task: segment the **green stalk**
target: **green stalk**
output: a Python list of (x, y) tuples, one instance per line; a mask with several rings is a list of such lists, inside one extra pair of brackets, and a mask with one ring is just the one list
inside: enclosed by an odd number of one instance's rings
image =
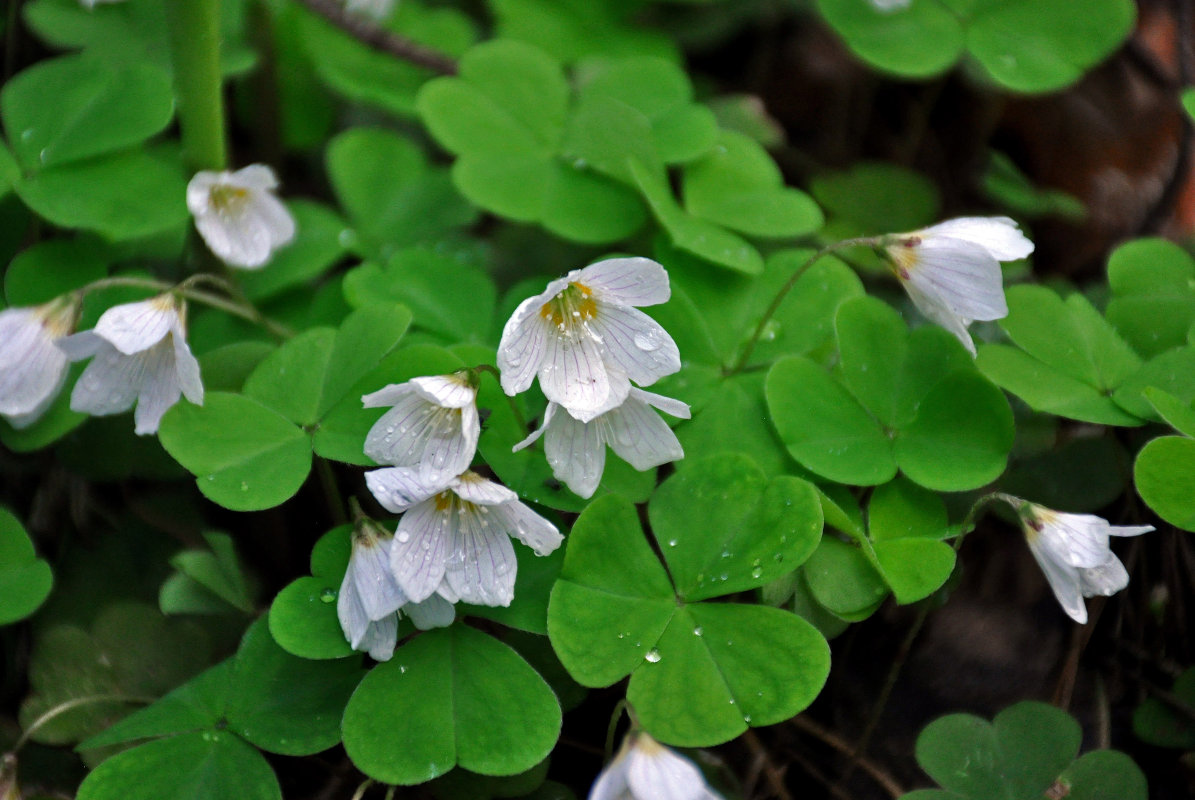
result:
[(219, 52), (220, 48), (220, 0), (165, 0), (175, 85), (185, 162), (191, 171), (225, 169), (227, 159)]

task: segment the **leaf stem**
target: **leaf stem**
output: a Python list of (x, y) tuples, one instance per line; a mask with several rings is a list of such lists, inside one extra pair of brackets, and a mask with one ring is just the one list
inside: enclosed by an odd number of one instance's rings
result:
[(752, 335), (744, 347), (739, 358), (726, 375), (736, 375), (745, 368), (766, 327), (794, 286), (810, 267), (826, 255), (848, 247), (859, 246), (877, 246), (881, 241), (880, 237), (862, 237), (840, 241), (822, 248), (813, 254), (795, 271), (773, 299), (761, 318)]
[(49, 709), (34, 720), (17, 741), (10, 752), (15, 754), (21, 750), (33, 734), (46, 724), (62, 714), (81, 706), (102, 702), (115, 702), (133, 704), (149, 705), (155, 702), (157, 698), (142, 696), (134, 696), (118, 694), (101, 694), (74, 698), (59, 704)]
[(332, 0), (297, 0), (301, 5), (367, 46), (443, 75), (457, 75), (457, 64), (450, 56), (398, 35), (357, 15), (346, 11), (342, 3)]
[(219, 48), (220, 40), (220, 0), (166, 0), (165, 5), (185, 163), (191, 171), (224, 169), (227, 162)]

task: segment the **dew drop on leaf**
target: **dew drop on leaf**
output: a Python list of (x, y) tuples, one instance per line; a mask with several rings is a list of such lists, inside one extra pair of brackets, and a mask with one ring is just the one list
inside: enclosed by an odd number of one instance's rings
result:
[(645, 660), (651, 663), (658, 663), (661, 659), (661, 655), (657, 649), (653, 648), (645, 654)]

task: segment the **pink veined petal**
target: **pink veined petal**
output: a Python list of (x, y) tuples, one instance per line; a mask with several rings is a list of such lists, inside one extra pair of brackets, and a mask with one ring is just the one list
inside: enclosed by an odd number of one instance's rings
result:
[(487, 479), (473, 472), (464, 472), (458, 479), (452, 483), (452, 489), (456, 495), (465, 501), (478, 505), (490, 506), (503, 504), (517, 500), (517, 494), (508, 488)]
[(1105, 520), (1095, 515), (1075, 514), (1045, 511), (1037, 519), (1043, 524), (1039, 536), (1042, 546), (1049, 549), (1059, 562), (1076, 567), (1095, 567), (1104, 563), (1109, 553), (1108, 524)]
[(608, 427), (607, 442), (617, 455), (637, 470), (643, 471), (684, 457), (683, 447), (669, 426), (648, 404), (637, 398), (628, 398), (627, 402), (602, 418)]
[(204, 391), (199, 363), (192, 353), (184, 337), (183, 333), (180, 328), (173, 333), (173, 341), (175, 364), (179, 385), (184, 396), (191, 402), (197, 405), (202, 405), (204, 400)]
[(453, 604), (438, 594), (433, 594), (420, 603), (407, 603), (401, 610), (408, 615), (417, 629), (422, 630), (446, 627), (452, 624), (455, 619), (455, 609)]
[(518, 540), (532, 549), (537, 556), (545, 556), (555, 551), (564, 540), (557, 527), (518, 500), (503, 505), (490, 508), (490, 519), (493, 527), (499, 528), (509, 536)]
[(382, 619), (370, 622), (358, 646), (354, 648), (366, 651), (375, 661), (384, 662), (392, 658), (397, 641), (397, 628), (398, 620), (397, 615), (392, 614)]
[(447, 408), (463, 408), (475, 404), (477, 393), (476, 389), (454, 375), (439, 375), (413, 378), (410, 382), (412, 388), (428, 401)]
[(431, 431), (419, 463), (421, 478), (427, 485), (443, 485), (469, 468), (475, 454), (479, 435), (479, 422), (472, 406), (461, 409), (444, 409), (435, 426)]
[(555, 477), (566, 484), (574, 493), (583, 498), (591, 497), (598, 486), (603, 473), (606, 455), (606, 444), (602, 434), (603, 420), (610, 412), (587, 423), (579, 421), (566, 412), (555, 415), (547, 429), (545, 440), (545, 455)]
[(435, 495), (443, 487), (429, 486), (421, 482), (418, 469), (410, 467), (389, 467), (365, 472), (367, 486), (375, 498), (384, 508), (393, 513), (401, 513)]
[(926, 295), (934, 299), (953, 313), (968, 320), (992, 320), (1004, 318), (1008, 313), (999, 262), (980, 246), (961, 240), (937, 237), (926, 239), (915, 248), (917, 262), (908, 269), (908, 282), (916, 286)]
[(161, 341), (151, 349), (134, 357), (142, 360), (144, 364), (143, 378), (134, 416), (135, 422), (135, 434), (140, 435), (156, 434), (161, 419), (165, 412), (179, 400), (181, 392), (174, 356), (174, 349), (171, 341)]
[(147, 350), (155, 345), (180, 324), (178, 312), (171, 300), (158, 297), (143, 301), (115, 306), (102, 314), (94, 329), (95, 333), (109, 342), (121, 353), (131, 355)]
[(144, 356), (127, 356), (122, 354), (111, 345), (105, 342), (80, 376), (72, 392), (70, 406), (72, 410), (96, 416), (105, 416), (123, 412), (131, 408), (139, 393), (145, 368)]
[(435, 499), (428, 499), (410, 509), (401, 519), (391, 547), (391, 569), (396, 580), (411, 602), (421, 602), (436, 592), (444, 576), (448, 554), (453, 542), (454, 515), (451, 508), (438, 509)]
[(370, 537), (363, 540), (355, 541), (347, 572), (353, 576), (353, 585), (359, 596), (368, 619), (375, 621), (396, 611), (407, 602), (407, 598), (395, 580), (390, 567), (390, 551), (393, 541)]
[(364, 445), (364, 453), (379, 463), (397, 466), (416, 466), (423, 456), (428, 440), (437, 424), (437, 417), (442, 415), (443, 410), (429, 403), (412, 391), (400, 397), (393, 407), (382, 416), (369, 430)]
[(454, 535), (455, 543), (454, 550), (460, 554), (460, 559), (448, 562), (444, 578), (452, 589), (464, 602), (489, 606), (508, 606), (513, 598), (517, 564), (513, 547), (508, 536), (496, 528), (478, 507), (471, 511), (462, 510), (458, 513)]
[(1114, 554), (1109, 551), (1107, 560), (1099, 566), (1079, 570), (1080, 588), (1083, 596), (1088, 597), (1097, 595), (1110, 596), (1126, 587), (1129, 581), (1129, 576), (1124, 566)]
[[(564, 407), (577, 418), (587, 421), (599, 413), (612, 394), (625, 394), (630, 388), (625, 375), (609, 373), (603, 359), (603, 346), (587, 335), (571, 336), (549, 336), (544, 360), (539, 369), (540, 386), (546, 397)], [(625, 385), (616, 389), (611, 386), (615, 381)]]
[(670, 335), (652, 318), (635, 308), (615, 306), (599, 302), (596, 315), (589, 323), (591, 330), (601, 339), (603, 355), (607, 363), (613, 363), (633, 381), (641, 386), (650, 385), (660, 378), (677, 372), (680, 368), (679, 350)]
[(588, 266), (576, 273), (572, 280), (591, 289), (596, 299), (608, 303), (623, 306), (647, 306), (665, 303), (670, 297), (669, 277), (662, 265), (650, 259), (639, 257), (608, 259)]
[(541, 295), (523, 301), (505, 325), (497, 353), (497, 365), (500, 371), (502, 388), (507, 395), (513, 396), (529, 388), (540, 368), (546, 355), (550, 333), (550, 324), (539, 315), (539, 310), (547, 300)]
[(1043, 572), (1052, 591), (1066, 614), (1079, 624), (1085, 624), (1087, 620), (1087, 612), (1083, 602), (1078, 569), (1055, 560), (1052, 553), (1040, 547), (1041, 538), (1028, 540), (1031, 552)]
[(981, 246), (999, 261), (1009, 261), (1024, 258), (1033, 252), (1035, 246), (1019, 229), (1015, 221), (1007, 217), (964, 217), (946, 221), (922, 230), (921, 235), (927, 238), (941, 236), (973, 242)]
[(68, 363), (67, 357), (43, 327), (39, 316), (35, 312), (22, 320), (24, 309), (11, 309), (0, 313), (0, 414), (30, 424), (45, 410), (57, 395), (65, 380)]
[(956, 315), (948, 308), (940, 303), (936, 297), (930, 297), (910, 282), (901, 280), (903, 285), (916, 308), (928, 319), (954, 335), (970, 353), (973, 357), (977, 355), (977, 350), (967, 328), (971, 321)]

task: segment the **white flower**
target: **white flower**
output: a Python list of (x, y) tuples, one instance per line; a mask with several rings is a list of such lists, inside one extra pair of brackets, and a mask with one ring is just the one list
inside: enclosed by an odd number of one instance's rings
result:
[(1124, 588), (1129, 579), (1125, 568), (1109, 547), (1109, 536), (1134, 536), (1155, 530), (1153, 526), (1112, 526), (1105, 520), (1095, 515), (1062, 513), (1014, 498), (1007, 498), (1017, 508), (1030, 549), (1064, 611), (1079, 624), (1086, 624), (1087, 614), (1083, 598), (1095, 595), (1109, 596)]
[(364, 452), (378, 463), (401, 467), (418, 467), (420, 482), (429, 485), (441, 485), (468, 469), (476, 450), (480, 429), (476, 403), (477, 390), (465, 371), (450, 375), (420, 377), (401, 384), (393, 384), (361, 398), (366, 408), (393, 406), (370, 429), (364, 444)]
[(690, 407), (683, 402), (632, 387), (624, 401), (586, 422), (579, 421), (556, 403), (549, 403), (542, 426), (513, 448), (515, 452), (529, 445), (541, 436), (545, 437), (545, 453), (554, 475), (580, 497), (591, 497), (599, 484), (604, 468), (607, 444), (620, 457), (640, 472), (684, 457), (683, 449), (673, 431), (651, 408), (656, 408), (673, 416), (686, 419), (690, 417)]
[(199, 366), (185, 340), (183, 317), (173, 295), (164, 294), (148, 300), (116, 306), (103, 313), (94, 329), (63, 338), (58, 344), (72, 362), (95, 356), (77, 381), (71, 396), (71, 410), (99, 416), (121, 413), (136, 404), (135, 432), (140, 435), (156, 433), (161, 417), (183, 394), (193, 403), (202, 406), (204, 395)]
[(0, 311), (0, 414), (16, 428), (24, 428), (35, 422), (56, 398), (66, 378), (69, 359), (55, 344), (69, 333), (75, 324), (77, 305), (70, 301), (54, 301), (40, 306), (25, 308), (11, 308)]
[(368, 652), (374, 660), (383, 661), (391, 659), (396, 643), (400, 609), (408, 614), (417, 628), (446, 627), (455, 619), (455, 608), (441, 597), (434, 596), (419, 604), (410, 603), (392, 575), (390, 568), (390, 555), (393, 539), (389, 532), (370, 520), (364, 520), (354, 527), (350, 560), (338, 594), (337, 613), (344, 635), (353, 649)]
[(702, 773), (692, 762), (657, 742), (645, 733), (640, 732), (627, 735), (617, 756), (603, 771), (591, 790), (588, 800), (722, 800), (722, 796), (709, 787)]
[(884, 237), (882, 245), (894, 264), (895, 272), (916, 307), (929, 319), (954, 334), (974, 356), (976, 349), (966, 329), (972, 320), (999, 320), (1008, 314), (999, 262), (1024, 258), (1033, 252), (1034, 246), (1020, 231), (1013, 220), (1006, 217), (965, 217), (947, 221), (918, 231)]
[(271, 193), (279, 184), (272, 170), (265, 165), (251, 165), (235, 172), (201, 171), (192, 178), (187, 187), (187, 205), (195, 219), (196, 226), (211, 251), (230, 266), (254, 269), (264, 266), (275, 250), (289, 243), (295, 235), (295, 223), (287, 208)]
[(544, 293), (523, 301), (505, 325), (497, 356), (503, 390), (512, 396), (527, 389), (537, 375), (546, 398), (566, 408), (576, 418), (585, 422), (626, 398), (631, 380), (643, 387), (680, 369), (679, 352), (673, 340), (659, 324), (634, 307), (660, 304), (670, 297), (668, 275), (660, 264), (645, 258), (620, 258), (601, 261), (550, 283)]
[(507, 606), (513, 598), (517, 565), (510, 537), (517, 538), (540, 556), (553, 552), (563, 540), (556, 527), (518, 500), (514, 492), (469, 471), (441, 486), (422, 484), (416, 468), (393, 467), (366, 472), (367, 485), (377, 500), (391, 512), (406, 512), (399, 523), (391, 551), (391, 569), (400, 587), (412, 601), (421, 601), (437, 593), (452, 603), (460, 600), (478, 605)]

